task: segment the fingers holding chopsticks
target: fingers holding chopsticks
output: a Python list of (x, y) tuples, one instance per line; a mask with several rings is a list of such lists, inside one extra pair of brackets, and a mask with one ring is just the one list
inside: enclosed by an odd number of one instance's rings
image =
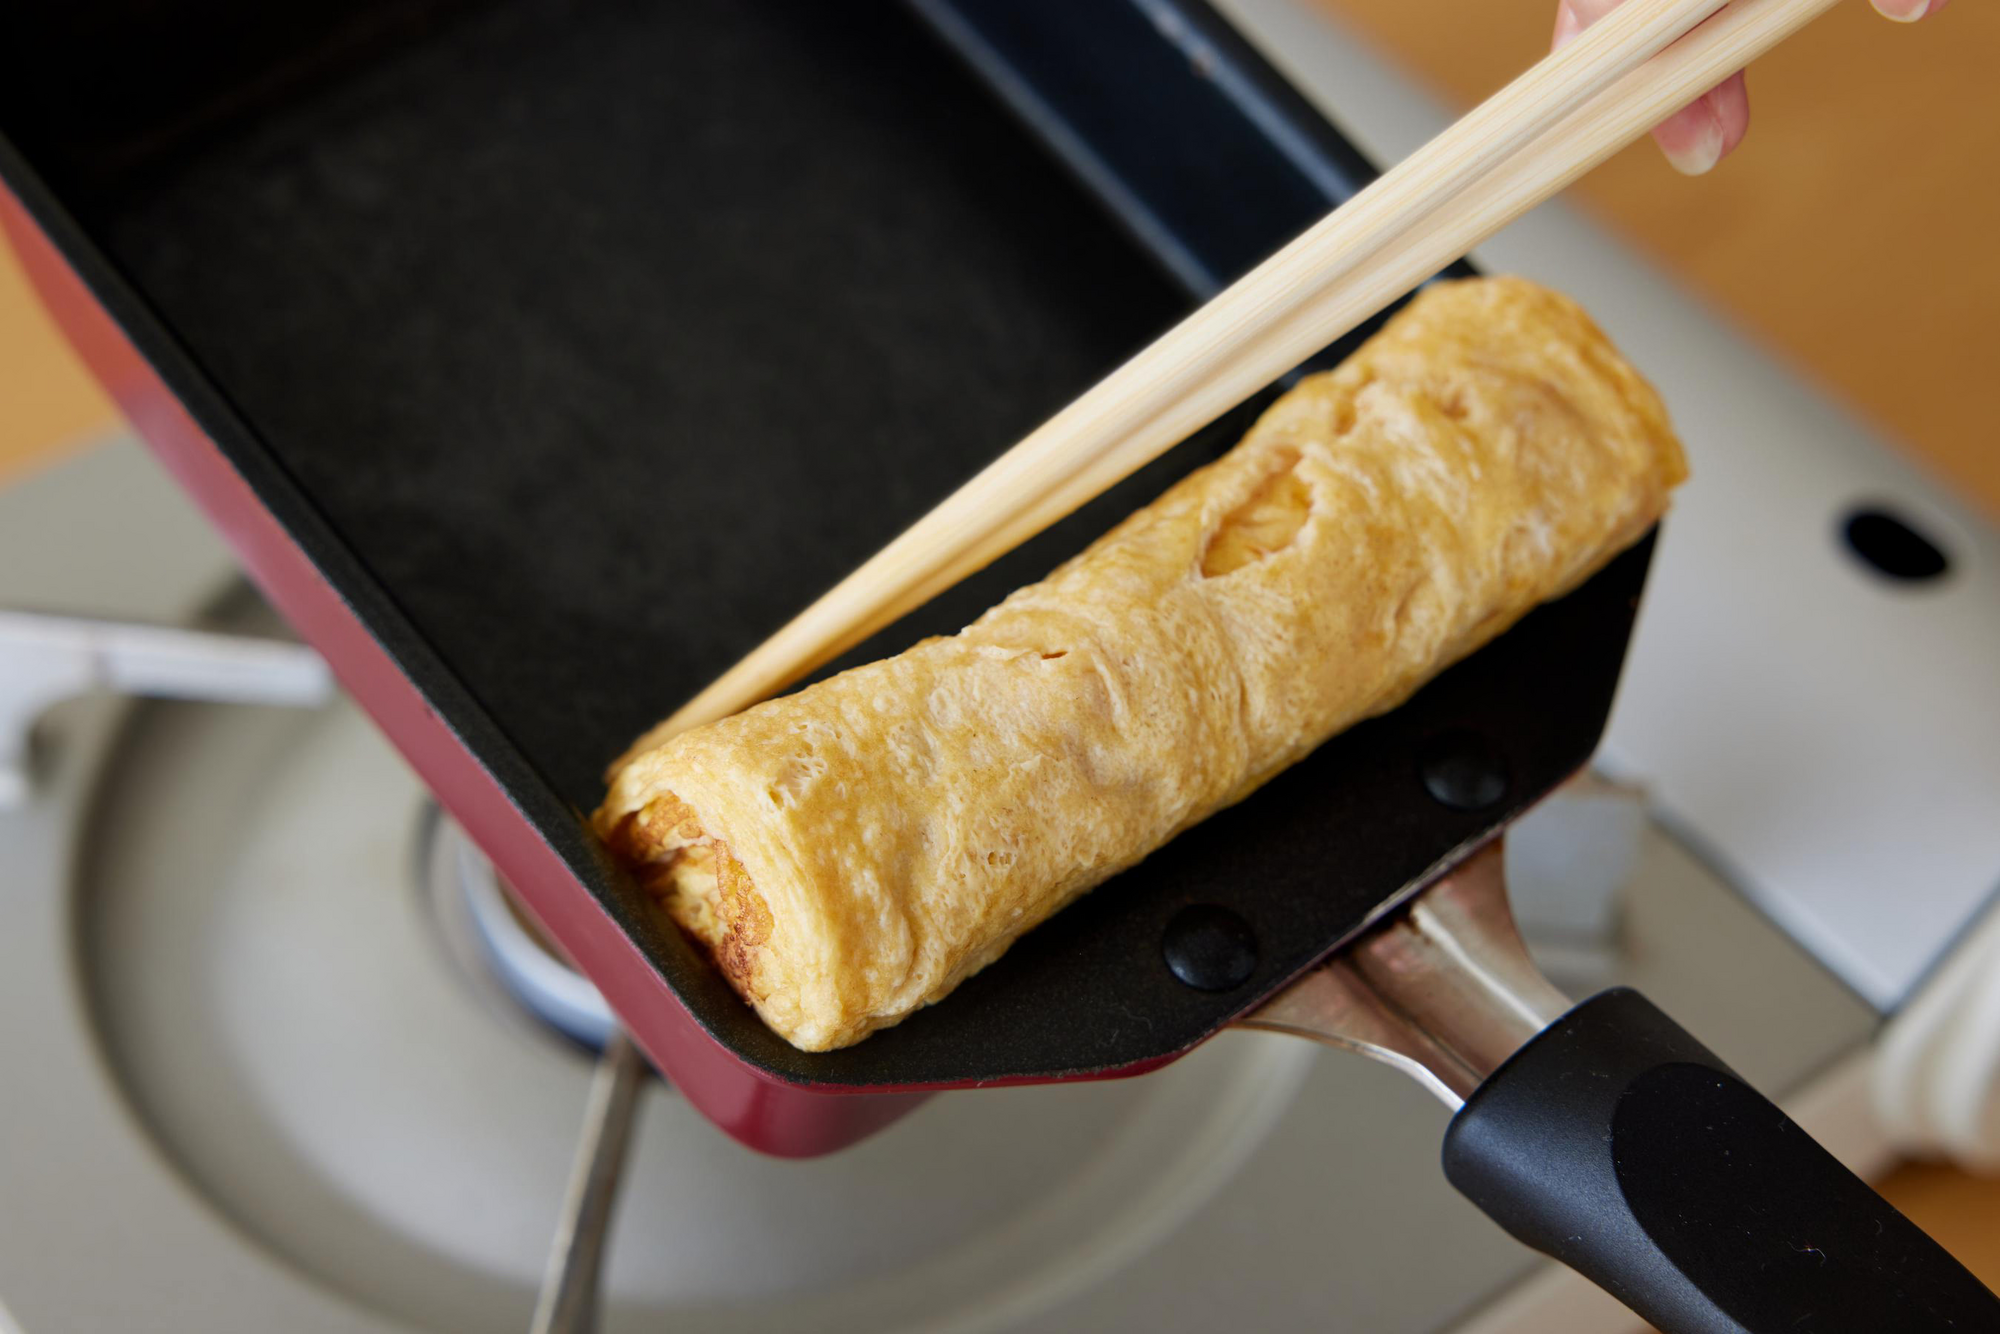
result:
[(1899, 22), (1914, 22), (1943, 10), (1950, 0), (1870, 0), (1874, 8), (1884, 16)]
[(1739, 72), (1663, 122), (1652, 131), (1656, 142), (1674, 169), (1691, 176), (1708, 172), (1739, 145), (1747, 132), (1750, 120), (1750, 108), (1745, 75)]
[[(1751, 117), (1745, 77), (1739, 72), (1654, 128), (1654, 138), (1672, 166), (1687, 175), (1705, 174), (1737, 147), (1747, 132)], [(1625, 0), (1559, 0), (1552, 46), (1559, 48)], [(1898, 22), (1914, 22), (1944, 9), (1949, 0), (1870, 0), (1876, 11)]]
[[(1656, 126), (1653, 137), (1673, 168), (1691, 176), (1706, 173), (1739, 144), (1748, 130), (1750, 111), (1745, 76), (1739, 72)], [(1559, 0), (1552, 46), (1559, 48), (1617, 7), (1624, 0)]]

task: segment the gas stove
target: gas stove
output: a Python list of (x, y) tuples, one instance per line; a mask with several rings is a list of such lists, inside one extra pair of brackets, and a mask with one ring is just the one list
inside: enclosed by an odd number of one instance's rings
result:
[[(560, 1205), (590, 1076), (590, 995), (526, 1005), (521, 969), (495, 966), (492, 880), (392, 750), (345, 701), (306, 707), (135, 700), (103, 692), (52, 708), (36, 736), (33, 797), (1, 818), (0, 1055), (14, 1072), (0, 1114), (0, 1302), (28, 1334), (75, 1329), (491, 1330), (525, 1328)], [(1445, 1111), (1395, 1073), (1271, 1035), (1232, 1033), (1164, 1071), (1138, 1080), (942, 1096), (863, 1146), (811, 1163), (773, 1161), (734, 1144), (658, 1083), (643, 1095), (600, 1308), (605, 1330), (955, 1330), (1289, 1327), (1346, 1309), (1356, 1330), (1439, 1330), (1540, 1268), (1427, 1170)], [(1587, 988), (1614, 976), (1643, 984), (1771, 1088), (1794, 1088), (1866, 1041), (1876, 1017), (1661, 829), (1639, 835), (1612, 922), (1528, 898), (1553, 974)], [(0, 597), (8, 604), (268, 636), (275, 630), (208, 533), (135, 445), (119, 441), (0, 495)], [(1532, 821), (1516, 837), (1517, 857), (1546, 859), (1585, 840), (1539, 835)]]
[[(356, 708), (331, 696), (236, 575), (222, 548), (136, 445), (120, 440), (0, 494), (0, 607), (213, 631), (212, 651), (250, 638), (291, 681), (258, 704), (142, 700), (99, 689), (43, 713), (19, 802), (0, 819), (0, 1312), (21, 1330), (507, 1330), (527, 1327), (570, 1170), (605, 1015), (587, 985), (535, 945), (495, 878)], [(1861, 1171), (1881, 1163), (1887, 1142), (1867, 1114), (1867, 1051), (1884, 1018), (1917, 990), (2000, 876), (1986, 812), (2000, 792), (1993, 706), (1976, 671), (2000, 642), (1994, 536), (1831, 408), (1578, 220), (1549, 208), (1497, 240), (1483, 258), (1574, 292), (1662, 386), (1694, 448), (1697, 480), (1672, 522), (1599, 776), (1533, 814), (1510, 838), (1518, 907), (1543, 967), (1577, 994), (1620, 980), (1641, 986)], [(861, 1146), (809, 1163), (767, 1160), (729, 1140), (657, 1080), (641, 1096), (598, 1306), (602, 1329), (995, 1331), (1334, 1327), (1368, 1331), (1622, 1329), (1631, 1319), (1578, 1279), (1543, 1266), (1453, 1194), (1431, 1166), (1445, 1110), (1396, 1073), (1279, 1037), (1235, 1032), (1140, 1080), (942, 1095)], [(1384, 161), (1412, 147), (1443, 118), (1356, 44), (1280, 0), (1237, 0), (1231, 17)], [(1895, 585), (1841, 543), (1841, 522), (1863, 506), (1915, 519), (1953, 560), (1947, 581)]]

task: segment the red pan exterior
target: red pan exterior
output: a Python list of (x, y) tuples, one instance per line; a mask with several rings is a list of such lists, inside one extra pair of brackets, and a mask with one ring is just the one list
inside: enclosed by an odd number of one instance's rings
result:
[(741, 1061), (704, 1031), (649, 961), (512, 803), (496, 781), (445, 724), (121, 331), (10, 191), (0, 188), (0, 230), (12, 241), (32, 284), (62, 332), (150, 448), (221, 533), (263, 594), (325, 659), (341, 682), (516, 891), (540, 924), (599, 988), (641, 1047), (678, 1091), (727, 1133), (753, 1149), (784, 1157), (809, 1157), (840, 1149), (887, 1125), (923, 1101), (924, 1093), (846, 1093), (784, 1083)]

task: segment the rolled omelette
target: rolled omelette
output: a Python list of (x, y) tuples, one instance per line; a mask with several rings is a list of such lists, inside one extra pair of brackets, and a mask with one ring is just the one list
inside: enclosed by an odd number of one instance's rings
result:
[(1540, 603), (1570, 590), (1650, 529), (1686, 468), (1660, 399), (1572, 301), (1524, 280), (1493, 277), (1431, 286), (1338, 369), (1306, 379), (1276, 402), (1227, 456), (1187, 477), (1039, 583), (1019, 590), (967, 628), (667, 740), (622, 764), (594, 824), (774, 1031), (806, 1051), (845, 1047), (939, 999), (1051, 914), (1269, 779), (1351, 724), (1390, 709)]

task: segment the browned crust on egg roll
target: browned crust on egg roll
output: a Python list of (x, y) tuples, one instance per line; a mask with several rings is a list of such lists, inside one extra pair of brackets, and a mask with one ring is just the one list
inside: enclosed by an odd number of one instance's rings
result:
[(599, 830), (777, 1033), (808, 1051), (843, 1047), (941, 997), (1053, 912), (1261, 784), (1349, 725), (1389, 709), (1542, 602), (1574, 588), (1657, 520), (1686, 467), (1660, 400), (1575, 303), (1523, 280), (1498, 277), (1433, 286), (1337, 370), (1309, 378), (1278, 401), (1226, 457), (1188, 477), (1039, 583), (1019, 590), (968, 628), (668, 740), (624, 764), (595, 820)]

